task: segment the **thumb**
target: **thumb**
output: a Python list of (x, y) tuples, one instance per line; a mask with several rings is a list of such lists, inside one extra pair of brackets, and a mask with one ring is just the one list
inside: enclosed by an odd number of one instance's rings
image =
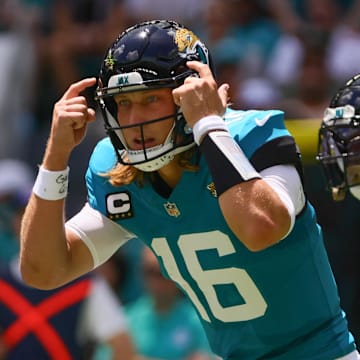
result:
[(228, 101), (229, 95), (228, 97), (229, 84), (223, 84), (218, 88), (218, 93), (220, 98), (221, 98), (222, 104), (225, 108), (226, 106)]

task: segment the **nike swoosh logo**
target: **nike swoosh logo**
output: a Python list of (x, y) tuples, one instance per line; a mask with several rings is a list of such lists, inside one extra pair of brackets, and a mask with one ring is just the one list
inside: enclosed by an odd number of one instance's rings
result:
[(255, 123), (258, 124), (256, 125), (261, 127), (264, 126), (269, 119), (272, 115), (273, 114), (269, 114), (261, 118), (256, 117), (255, 119)]

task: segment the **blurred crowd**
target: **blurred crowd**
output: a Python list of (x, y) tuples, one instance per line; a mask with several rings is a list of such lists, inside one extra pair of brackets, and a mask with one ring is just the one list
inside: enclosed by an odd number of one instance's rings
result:
[[(29, 190), (41, 159), (50, 125), (53, 104), (72, 82), (88, 76), (97, 76), (103, 56), (107, 47), (119, 33), (127, 27), (142, 20), (164, 18), (176, 20), (194, 31), (207, 45), (213, 58), (218, 83), (228, 82), (230, 86), (230, 99), (234, 107), (240, 109), (265, 109), (276, 108), (284, 110), (287, 121), (302, 119), (305, 129), (307, 119), (317, 119), (320, 123), (323, 113), (336, 89), (352, 76), (360, 71), (360, 0), (182, 0), (169, 4), (169, 0), (0, 0), (0, 107), (0, 264), (6, 265), (17, 255), (18, 244), (11, 225), (13, 217), (13, 195), (20, 196)], [(360, 247), (357, 237), (360, 231), (359, 220), (360, 204), (349, 197), (340, 203), (332, 202), (330, 194), (326, 191), (320, 167), (316, 162), (314, 153), (314, 159), (305, 164), (305, 191), (316, 208), (342, 299), (343, 307), (347, 313), (351, 329), (360, 344), (360, 265)], [(156, 276), (153, 269), (152, 277), (144, 272), (142, 247), (138, 241), (128, 244), (112, 259), (98, 270), (99, 275), (107, 280), (119, 301), (119, 306), (128, 310), (136, 347), (152, 348), (148, 342), (161, 340), (144, 338), (139, 322), (159, 317), (144, 310), (151, 302), (147, 296), (149, 278)], [(83, 177), (92, 148), (98, 139), (105, 135), (101, 119), (89, 126), (86, 140), (72, 153), (67, 215), (71, 216), (81, 207), (86, 197)], [(104, 348), (92, 350), (99, 359), (109, 359)], [(4, 179), (5, 172), (12, 175), (14, 182)], [(21, 162), (22, 167), (10, 166), (11, 161)], [(85, 94), (93, 105), (93, 93)], [(162, 291), (160, 286), (152, 286), (152, 291)], [(181, 300), (176, 306), (186, 311)], [(140, 311), (144, 314), (144, 319), (137, 318)], [(178, 359), (186, 359), (180, 350)], [(185, 344), (184, 339), (180, 337), (180, 344)]]

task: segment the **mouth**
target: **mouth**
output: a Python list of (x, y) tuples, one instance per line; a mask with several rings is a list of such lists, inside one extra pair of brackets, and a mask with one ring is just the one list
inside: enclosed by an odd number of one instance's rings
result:
[(144, 148), (149, 148), (153, 147), (157, 145), (155, 138), (148, 138), (144, 139), (140, 138), (135, 138), (131, 141), (130, 146), (132, 150), (141, 150)]

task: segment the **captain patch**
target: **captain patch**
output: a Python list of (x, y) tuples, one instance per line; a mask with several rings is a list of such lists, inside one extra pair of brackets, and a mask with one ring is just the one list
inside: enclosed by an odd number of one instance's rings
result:
[(125, 219), (133, 217), (133, 213), (130, 193), (126, 191), (123, 192), (108, 194), (106, 198), (106, 207), (107, 217), (113, 220)]

